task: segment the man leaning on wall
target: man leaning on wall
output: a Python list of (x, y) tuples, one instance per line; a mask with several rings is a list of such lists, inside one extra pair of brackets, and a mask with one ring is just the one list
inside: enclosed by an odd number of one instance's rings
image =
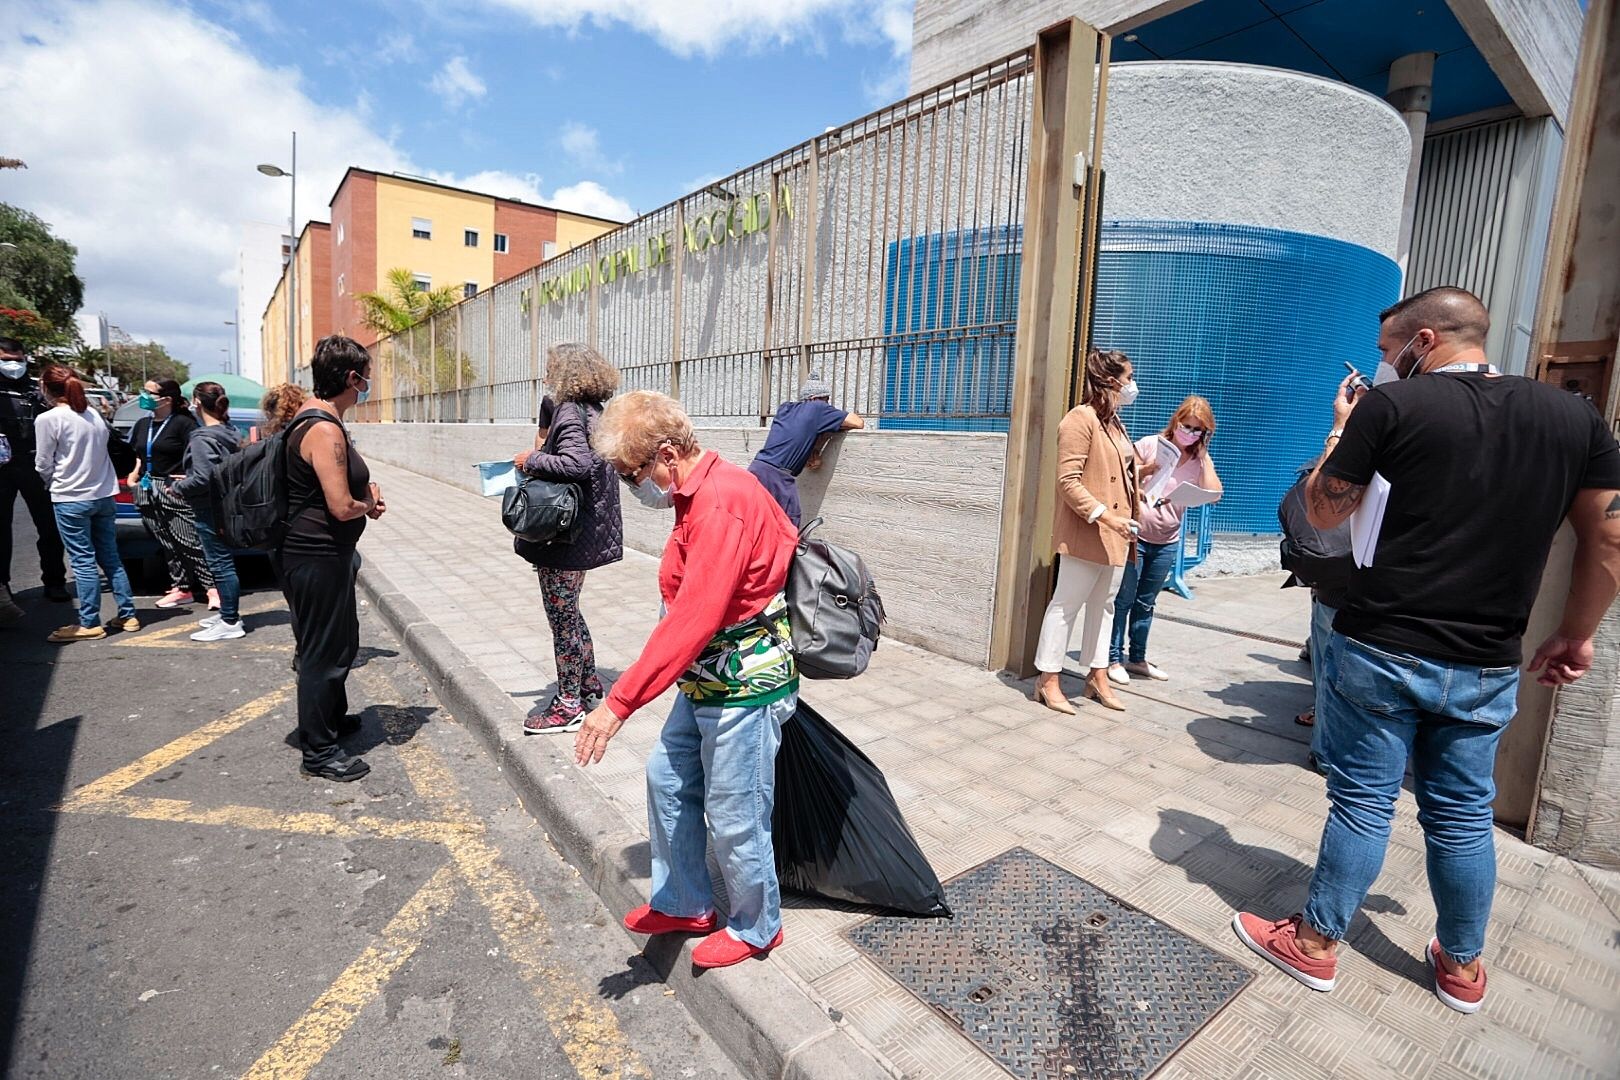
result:
[[(1477, 1012), (1487, 989), (1481, 954), (1494, 891), (1493, 772), (1498, 741), (1515, 711), (1524, 632), (1555, 532), (1566, 519), (1576, 535), (1575, 566), (1561, 625), (1536, 651), (1528, 666), (1545, 685), (1569, 684), (1593, 664), (1593, 635), (1620, 587), (1620, 448), (1592, 405), (1545, 384), (1496, 372), (1483, 353), (1489, 317), (1478, 298), (1459, 288), (1437, 288), (1410, 297), (1381, 314), (1379, 377), (1371, 391), (1357, 392), (1348, 378), (1336, 396), (1326, 455), (1307, 488), (1309, 521), (1323, 530), (1349, 520), (1357, 537), (1356, 567), (1321, 664), (1322, 750), (1330, 807), (1304, 912), (1275, 922), (1242, 911), (1233, 916), (1234, 931), (1259, 955), (1314, 990), (1333, 989), (1338, 947), (1383, 863), (1397, 796), (1409, 760), (1438, 924), (1427, 955), (1438, 997), (1456, 1011)], [(1362, 517), (1377, 520), (1382, 501), (1381, 529), (1361, 531)]]
[(795, 526), (803, 525), (796, 478), (807, 468), (819, 470), (825, 445), (836, 432), (864, 429), (866, 421), (858, 414), (839, 409), (831, 404), (832, 384), (813, 371), (802, 385), (798, 401), (784, 401), (778, 409), (763, 445), (747, 468), (774, 498)]

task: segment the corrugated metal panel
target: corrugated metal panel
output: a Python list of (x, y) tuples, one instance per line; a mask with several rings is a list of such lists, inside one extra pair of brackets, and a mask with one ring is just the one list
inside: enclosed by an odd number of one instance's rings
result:
[(1542, 254), (1550, 214), (1545, 173), (1554, 168), (1561, 142), (1545, 120), (1515, 118), (1444, 133), (1427, 138), (1418, 187), (1411, 252), (1403, 296), (1441, 285), (1459, 286), (1476, 293), (1493, 313), (1493, 326), (1486, 350), (1492, 361), (1510, 372), (1524, 370), (1526, 343), (1514, 329), (1528, 300), (1531, 307), (1539, 286)]

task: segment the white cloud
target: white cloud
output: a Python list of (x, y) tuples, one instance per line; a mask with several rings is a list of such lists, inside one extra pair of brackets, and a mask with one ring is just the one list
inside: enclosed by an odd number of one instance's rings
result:
[(889, 41), (898, 54), (909, 54), (911, 34), (911, 0), (481, 0), (483, 6), (520, 13), (539, 25), (575, 28), (588, 22), (597, 25), (622, 24), (649, 35), (676, 54), (714, 56), (731, 46), (754, 47), (775, 42), (780, 44), (811, 35), (816, 21), (829, 16), (840, 20), (858, 36), (874, 33)]
[(613, 195), (596, 182), (587, 180), (560, 188), (541, 201), (557, 208), (618, 221), (628, 221), (636, 216), (634, 209), (623, 199)]
[(487, 95), (487, 85), (470, 68), (465, 57), (456, 54), (430, 80), (428, 88), (443, 99), (448, 108), (456, 109), (468, 101), (482, 99)]
[(598, 133), (594, 128), (575, 122), (565, 123), (559, 138), (559, 143), (570, 161), (581, 170), (602, 175), (615, 175), (623, 171), (622, 162), (609, 160), (601, 149)]
[[(28, 160), (30, 169), (0, 174), (0, 199), (36, 211), (79, 250), (78, 268), (87, 285), (85, 317), (101, 311), (136, 337), (163, 341), (178, 358), (203, 368), (215, 367), (231, 334), (224, 321), (235, 317), (235, 270), (242, 223), (286, 221), (289, 183), (256, 174), (256, 163), (288, 164), (290, 131), (298, 131), (298, 221), (326, 220), (328, 201), (347, 166), (425, 174), (357, 108), (331, 108), (309, 99), (297, 68), (272, 68), (255, 59), (232, 34), (187, 10), (145, 0), (25, 5), (0, 39), (0, 109), (5, 153)], [(470, 175), (434, 174), (446, 183), (611, 216), (629, 215), (629, 206), (596, 185), (575, 185), (547, 195), (537, 177), (486, 171)], [(263, 310), (242, 313), (252, 327)]]

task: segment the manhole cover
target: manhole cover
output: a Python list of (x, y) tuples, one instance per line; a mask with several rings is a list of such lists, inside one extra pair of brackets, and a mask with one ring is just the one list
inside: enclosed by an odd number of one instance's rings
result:
[(947, 883), (954, 921), (877, 917), (852, 927), (846, 935), (910, 992), (950, 1020), (1014, 1076), (1036, 1080), (1134, 1080), (1148, 1076), (1251, 981), (1247, 969), (1025, 849), (1015, 848)]

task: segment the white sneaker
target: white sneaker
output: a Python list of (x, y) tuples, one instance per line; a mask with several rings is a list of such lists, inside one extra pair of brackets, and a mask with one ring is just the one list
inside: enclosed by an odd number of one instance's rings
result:
[(1124, 665), (1125, 670), (1131, 675), (1146, 677), (1155, 681), (1167, 681), (1169, 677), (1167, 673), (1150, 662), (1144, 662), (1139, 663), (1131, 662)]
[(222, 616), (218, 614), (214, 614), (201, 619), (198, 623), (199, 628), (204, 629), (208, 628), (217, 624), (222, 620)]
[(189, 636), (192, 640), (202, 642), (210, 642), (237, 639), (245, 636), (245, 630), (240, 621), (233, 623), (218, 621)]
[(1110, 682), (1120, 686), (1128, 686), (1131, 682), (1131, 678), (1122, 664), (1111, 664), (1107, 670), (1107, 676)]

